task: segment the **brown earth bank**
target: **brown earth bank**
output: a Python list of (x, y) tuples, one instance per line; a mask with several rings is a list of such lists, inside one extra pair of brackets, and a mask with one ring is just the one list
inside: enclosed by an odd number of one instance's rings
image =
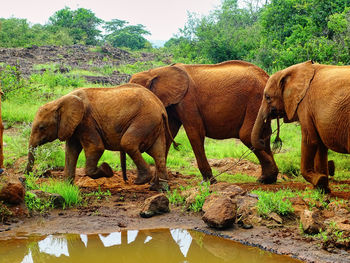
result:
[[(77, 169), (77, 175), (74, 183), (83, 191), (88, 192), (108, 189), (111, 193), (110, 197), (98, 199), (94, 198), (87, 199), (85, 205), (65, 210), (55, 209), (46, 214), (28, 216), (23, 208), (16, 207), (17, 211), (23, 209), (23, 214), (17, 218), (0, 225), (0, 239), (22, 238), (31, 235), (42, 235), (64, 233), (82, 233), (86, 234), (99, 233), (109, 233), (127, 229), (142, 229), (175, 228), (193, 229), (234, 240), (247, 245), (254, 246), (279, 254), (288, 255), (306, 262), (350, 262), (350, 252), (334, 247), (327, 250), (321, 248), (320, 242), (304, 236), (300, 234), (298, 220), (292, 219), (282, 224), (277, 224), (274, 220), (266, 221), (262, 224), (256, 224), (250, 229), (245, 229), (236, 223), (230, 228), (223, 230), (216, 230), (208, 227), (202, 220), (203, 213), (195, 213), (186, 211), (183, 207), (170, 206), (171, 212), (149, 218), (140, 218), (140, 212), (145, 199), (158, 194), (158, 192), (148, 190), (149, 186), (145, 185), (134, 185), (133, 181), (136, 177), (135, 170), (128, 171), (129, 182), (124, 183), (120, 172), (116, 172), (112, 178), (101, 178), (94, 180), (84, 176), (84, 169)], [(263, 185), (256, 183), (247, 183), (235, 184), (248, 191), (252, 189), (260, 188), (268, 190), (275, 190), (284, 188), (297, 189), (304, 189), (311, 186), (307, 183), (287, 182), (282, 182), (272, 185)], [(195, 185), (200, 181), (189, 175), (184, 175), (169, 171), (169, 185), (171, 190), (180, 186)], [(46, 176), (58, 178), (62, 177), (62, 171), (49, 171)], [(40, 180), (48, 180), (44, 177)]]
[[(44, 68), (39, 70), (35, 69), (35, 65), (39, 65), (56, 64), (60, 66), (54, 72), (64, 73), (68, 73), (71, 68), (85, 70), (90, 70), (96, 68), (102, 68), (105, 66), (116, 66), (124, 64), (132, 64), (139, 62), (154, 61), (156, 54), (142, 52), (136, 57), (127, 51), (107, 45), (100, 47), (88, 46), (76, 44), (71, 46), (34, 46), (23, 48), (0, 48), (0, 72), (7, 65), (16, 66), (22, 77), (26, 78), (35, 73), (42, 73), (46, 71)], [(130, 75), (115, 71), (110, 76), (83, 76), (87, 82), (105, 84), (118, 85), (129, 81)], [(171, 61), (165, 61), (168, 63)]]

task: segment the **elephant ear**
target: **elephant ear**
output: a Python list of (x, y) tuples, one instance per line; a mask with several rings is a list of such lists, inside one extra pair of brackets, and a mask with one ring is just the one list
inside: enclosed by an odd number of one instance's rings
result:
[(64, 141), (71, 137), (74, 131), (83, 118), (84, 112), (84, 105), (81, 99), (74, 95), (67, 95), (62, 98), (59, 103), (57, 111), (58, 113), (58, 136), (59, 140)]
[(294, 116), (299, 104), (305, 96), (307, 91), (314, 76), (315, 72), (312, 61), (308, 61), (290, 67), (282, 71), (279, 82), (282, 91), (285, 111), (289, 120), (292, 120)]
[(156, 69), (154, 72), (155, 73), (151, 78), (147, 80), (146, 84), (146, 88), (147, 88), (157, 95), (157, 96), (163, 103), (165, 107), (170, 105), (179, 103), (185, 95), (188, 89), (190, 80), (188, 74), (182, 69), (175, 66), (169, 66)]

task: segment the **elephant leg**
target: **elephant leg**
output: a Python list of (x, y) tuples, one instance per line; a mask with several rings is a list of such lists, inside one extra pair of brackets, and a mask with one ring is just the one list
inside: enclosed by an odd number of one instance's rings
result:
[(152, 176), (151, 171), (149, 166), (143, 158), (139, 148), (140, 142), (140, 136), (134, 135), (133, 134), (133, 133), (128, 130), (124, 134), (121, 140), (121, 146), (124, 151), (128, 154), (135, 164), (137, 168), (138, 172), (137, 178), (136, 179), (134, 183), (138, 185), (145, 184), (151, 181), (152, 180)]
[[(267, 138), (265, 144), (268, 148), (265, 150), (258, 150), (256, 149), (252, 150), (258, 159), (261, 166), (262, 172), (260, 176), (257, 181), (264, 184), (271, 184), (276, 182), (279, 171), (270, 148), (270, 140), (271, 139)], [(254, 122), (250, 121), (245, 121), (242, 126), (239, 132), (239, 137), (243, 144), (245, 144), (248, 148), (252, 148), (251, 139), (251, 133)]]
[[(156, 168), (155, 175), (153, 182), (153, 185), (151, 186), (151, 190), (157, 190), (160, 188), (165, 190), (169, 188), (168, 187), (167, 180), (169, 179), (167, 171), (166, 166), (165, 147), (166, 149), (165, 140), (165, 134), (163, 133), (156, 139), (155, 143), (147, 151), (147, 153), (154, 158)], [(160, 180), (160, 185), (159, 183)]]
[[(328, 184), (328, 178), (327, 174), (322, 173), (315, 171), (315, 164), (316, 154), (318, 150), (318, 145), (316, 144), (308, 143), (303, 134), (301, 149), (301, 173), (306, 181), (310, 182), (316, 188), (318, 188), (328, 193), (330, 190)], [(317, 164), (318, 169), (325, 169), (321, 164)], [(320, 157), (317, 157), (317, 160), (324, 158), (322, 153), (320, 151)]]
[(335, 172), (335, 164), (333, 160), (329, 160), (328, 163), (328, 172), (329, 176), (334, 176)]
[(188, 123), (184, 123), (184, 127), (195, 155), (198, 167), (205, 181), (209, 181), (212, 185), (213, 184), (217, 182), (215, 178), (213, 177), (211, 168), (208, 162), (205, 152), (204, 144), (205, 136), (205, 131), (203, 125), (204, 124), (197, 125), (195, 125), (199, 123), (190, 124)]
[(104, 150), (99, 149), (89, 150), (88, 151), (84, 149), (85, 150), (86, 160), (86, 166), (85, 171), (87, 176), (91, 177), (93, 179), (97, 179), (102, 177), (106, 177), (108, 178), (113, 176), (113, 171), (110, 166), (106, 163), (102, 163), (100, 167), (97, 167), (97, 164), (104, 151)]
[(329, 172), (328, 165), (328, 150), (325, 146), (324, 144), (319, 144), (317, 148), (316, 154), (314, 160), (314, 171), (318, 173), (326, 174), (328, 177)]
[(256, 180), (260, 183), (267, 184), (271, 184), (276, 182), (279, 171), (274, 159), (272, 153), (266, 152), (267, 151), (254, 150), (253, 153), (255, 154), (259, 161), (262, 169), (262, 173), (260, 177)]
[(80, 154), (82, 150), (82, 146), (78, 139), (70, 138), (66, 141), (65, 152), (65, 165), (64, 174), (66, 178), (69, 178), (69, 180), (74, 181), (75, 176), (76, 166), (79, 155)]

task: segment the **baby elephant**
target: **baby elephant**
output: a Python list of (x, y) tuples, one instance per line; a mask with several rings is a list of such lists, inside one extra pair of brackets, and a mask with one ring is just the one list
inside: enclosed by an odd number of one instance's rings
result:
[(121, 157), (124, 179), (126, 179), (125, 170), (125, 151), (131, 157), (138, 169), (138, 174), (135, 184), (144, 184), (150, 182), (152, 178), (150, 168), (143, 158), (140, 152), (146, 152), (154, 158), (156, 167), (154, 183), (157, 187), (159, 178), (166, 180), (168, 179), (166, 167), (166, 140), (173, 141), (169, 129), (166, 111), (162, 103), (152, 92), (137, 84), (126, 84), (118, 87), (108, 88), (84, 88), (76, 90), (58, 99), (48, 103), (40, 107), (33, 122), (29, 145), (27, 173), (31, 171), (34, 163), (33, 149), (41, 145), (58, 139), (66, 142), (65, 153), (65, 165), (64, 174), (71, 179), (75, 178), (76, 163), (81, 150), (84, 149), (86, 160), (85, 174), (92, 178), (109, 177), (113, 176), (113, 171), (106, 162), (97, 168), (97, 164), (104, 150), (121, 151)]

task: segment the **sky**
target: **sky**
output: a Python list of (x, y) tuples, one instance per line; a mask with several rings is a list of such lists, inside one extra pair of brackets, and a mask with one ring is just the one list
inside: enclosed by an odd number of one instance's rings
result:
[(67, 6), (74, 10), (78, 8), (83, 8), (90, 9), (97, 17), (107, 21), (114, 19), (118, 19), (127, 21), (132, 25), (143, 24), (152, 35), (145, 37), (150, 40), (167, 40), (177, 33), (179, 28), (183, 28), (187, 20), (187, 12), (194, 12), (200, 15), (207, 15), (213, 10), (221, 4), (221, 0), (3, 0), (0, 9), (0, 18), (7, 18), (13, 17), (26, 19), (33, 24), (37, 23), (44, 24), (48, 22), (48, 18), (57, 11)]

